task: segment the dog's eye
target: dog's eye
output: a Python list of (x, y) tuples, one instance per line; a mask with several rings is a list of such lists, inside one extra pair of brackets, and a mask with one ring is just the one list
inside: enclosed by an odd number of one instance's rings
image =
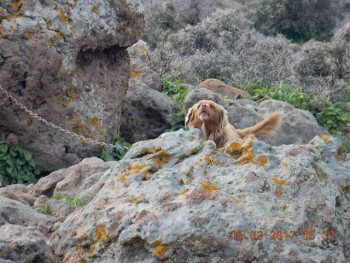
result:
[(211, 104), (210, 103), (210, 108), (213, 109), (215, 107)]

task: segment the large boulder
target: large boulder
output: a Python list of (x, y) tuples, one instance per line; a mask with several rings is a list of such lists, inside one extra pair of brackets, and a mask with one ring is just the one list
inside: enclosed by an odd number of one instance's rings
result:
[(327, 130), (320, 126), (314, 116), (310, 112), (296, 108), (292, 105), (286, 102), (271, 99), (264, 101), (259, 104), (251, 100), (246, 99), (230, 100), (225, 100), (222, 96), (207, 90), (197, 89), (189, 93), (184, 102), (186, 110), (200, 100), (207, 99), (213, 100), (224, 107), (228, 112), (228, 116), (230, 123), (240, 130), (251, 126), (264, 119), (269, 114), (276, 111), (279, 111), (283, 113), (283, 120), (281, 126), (277, 132), (269, 138), (263, 140), (273, 145), (290, 144), (299, 144), (309, 142), (314, 136), (319, 135), (328, 134)]
[[(0, 262), (170, 262), (243, 262), (248, 261), (269, 262), (292, 262), (306, 259), (310, 262), (346, 262), (350, 261), (348, 228), (350, 203), (350, 160), (344, 160), (340, 141), (330, 136), (317, 136), (308, 144), (271, 146), (251, 136), (244, 139), (227, 143), (219, 152), (212, 141), (203, 141), (201, 131), (194, 129), (189, 131), (182, 130), (163, 134), (156, 139), (135, 143), (122, 161), (105, 163), (95, 158), (89, 158), (76, 165), (53, 173), (33, 186), (7, 186), (0, 196)], [(86, 198), (87, 204), (73, 208), (63, 201), (51, 197), (60, 193)], [(11, 190), (29, 194), (36, 199), (34, 206), (28, 197), (16, 201), (17, 196), (8, 194)], [(51, 216), (38, 213), (40, 206), (44, 204), (52, 209)]]
[(131, 60), (131, 66), (132, 70), (129, 82), (129, 87), (121, 115), (122, 117), (121, 122), (120, 133), (123, 138), (132, 143), (143, 140), (156, 138), (170, 126), (172, 119), (172, 114), (175, 104), (170, 97), (161, 92), (161, 82), (159, 74), (152, 66), (152, 56), (146, 42), (140, 40), (128, 49)]
[[(130, 61), (126, 49), (140, 38), (143, 27), (142, 15), (130, 9), (124, 0), (118, 1), (49, 0), (43, 1), (21, 0), (17, 1), (0, 1), (0, 24), (0, 78), (2, 87), (11, 92), (25, 106), (45, 119), (70, 131), (105, 142), (112, 142), (119, 131), (122, 102), (126, 95), (130, 73)], [(15, 137), (14, 141), (31, 151), (39, 168), (45, 171), (51, 171), (77, 163), (83, 158), (97, 153), (100, 149), (95, 145), (87, 144), (42, 123), (30, 116), (11, 101), (0, 90), (0, 138)]]
[(338, 153), (341, 146), (340, 141), (329, 136), (315, 137), (309, 145), (285, 145), (274, 147), (252, 137), (228, 143), (222, 152), (217, 151), (213, 142), (202, 140), (200, 130), (195, 130), (166, 133), (154, 140), (136, 143), (122, 161), (118, 162), (111, 172), (103, 176), (104, 185), (89, 204), (69, 215), (49, 241), (55, 256), (62, 262), (187, 262), (292, 262), (307, 258), (311, 262), (346, 262), (350, 260), (348, 223), (350, 219), (349, 178), (350, 163), (342, 161)]

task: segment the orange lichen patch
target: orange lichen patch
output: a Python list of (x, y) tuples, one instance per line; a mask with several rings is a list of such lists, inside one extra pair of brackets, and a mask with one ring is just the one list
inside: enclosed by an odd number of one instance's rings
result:
[(240, 165), (251, 163), (265, 167), (268, 161), (268, 157), (263, 155), (261, 156), (256, 157), (256, 155), (252, 150), (252, 149), (254, 142), (254, 136), (250, 136), (242, 140), (236, 140), (230, 143), (231, 144), (227, 147), (226, 152), (235, 158), (238, 158), (236, 162), (238, 164), (242, 164)]
[(34, 31), (27, 31), (25, 34), (28, 40), (29, 39), (30, 39), (34, 37), (35, 33)]
[(218, 186), (213, 184), (209, 181), (208, 180), (204, 182), (201, 185), (201, 189), (205, 194), (205, 195), (209, 196), (212, 192), (221, 190), (222, 189)]
[(139, 46), (139, 52), (141, 53), (145, 53), (143, 54), (148, 53), (148, 49), (146, 45), (143, 45)]
[(195, 149), (189, 149), (188, 151), (187, 149), (187, 154), (191, 155), (197, 153), (197, 150)]
[(280, 197), (283, 193), (284, 192), (280, 189), (276, 189), (275, 192), (274, 192), (277, 197)]
[(331, 135), (325, 134), (323, 135), (320, 136), (320, 137), (323, 141), (327, 143), (331, 143), (332, 141), (331, 137), (329, 136)]
[(52, 9), (59, 12), (59, 16), (62, 22), (65, 24), (70, 23), (68, 24), (73, 24), (73, 21), (68, 15), (65, 11), (57, 6), (56, 6)]
[(181, 195), (182, 195), (186, 194), (189, 190), (189, 188), (185, 188), (183, 189), (178, 193)]
[(204, 159), (205, 163), (211, 165), (209, 164), (216, 165), (222, 165), (222, 162), (219, 161), (215, 158), (211, 156), (207, 155), (205, 155)]
[(148, 163), (144, 163), (142, 164), (136, 164), (129, 166), (129, 168), (118, 177), (118, 181), (122, 182), (126, 182), (128, 176), (135, 174), (139, 174), (141, 173), (145, 176), (149, 175), (150, 173), (149, 171), (151, 167), (150, 166)]
[(338, 187), (340, 191), (344, 191), (347, 187), (346, 185), (342, 184), (338, 186)]
[(151, 160), (156, 164), (157, 164), (157, 166), (161, 168), (165, 164), (169, 162), (171, 156), (168, 152), (164, 150), (160, 150), (153, 156)]
[(58, 40), (58, 41), (62, 41), (63, 39), (63, 34), (60, 32), (56, 32), (56, 36)]
[(132, 77), (130, 78), (135, 78), (139, 76), (140, 74), (140, 70), (137, 69), (132, 71), (130, 76)]
[(282, 179), (279, 179), (275, 177), (276, 178), (272, 178), (272, 181), (276, 184), (280, 185), (281, 186), (285, 186), (287, 183), (287, 181)]
[(254, 161), (253, 159), (253, 163), (263, 167), (267, 167), (266, 166), (268, 162), (268, 156), (264, 155), (260, 155), (262, 156), (258, 156)]
[(145, 200), (145, 196), (146, 195), (142, 194), (141, 195), (134, 197), (130, 199), (129, 200), (130, 203), (136, 203), (141, 202)]
[(72, 25), (70, 28), (70, 36), (73, 38), (76, 34), (75, 29)]
[(96, 232), (95, 241), (103, 243), (105, 243), (109, 241), (108, 233), (107, 232), (105, 226), (101, 225), (100, 224), (97, 228)]
[(96, 6), (93, 6), (92, 11), (93, 12), (97, 14), (99, 14), (101, 10), (98, 6), (94, 5)]
[(169, 244), (163, 244), (163, 242), (162, 238), (160, 238), (150, 244), (152, 247), (156, 247), (155, 248), (152, 254), (155, 256), (156, 256), (161, 259), (164, 259), (169, 256), (165, 253), (170, 250), (172, 246), (168, 243)]
[(345, 161), (346, 159), (347, 152), (345, 147), (346, 146), (342, 145), (341, 146), (337, 151), (335, 154), (336, 159), (339, 161)]
[(316, 175), (319, 180), (322, 181), (323, 181), (326, 176), (326, 173), (318, 169), (316, 170), (314, 171), (316, 171)]
[(16, 14), (23, 12), (25, 8), (25, 6), (23, 2), (23, 0), (19, 0), (17, 1), (13, 1), (11, 5), (13, 12)]
[(286, 205), (282, 205), (284, 206), (280, 206), (280, 209), (284, 212), (287, 210), (288, 206)]

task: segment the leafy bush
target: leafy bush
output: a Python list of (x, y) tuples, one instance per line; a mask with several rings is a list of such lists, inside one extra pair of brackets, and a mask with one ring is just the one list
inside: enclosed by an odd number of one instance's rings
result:
[(178, 129), (183, 129), (185, 128), (185, 124), (184, 122), (186, 114), (185, 109), (184, 111), (183, 107), (179, 107), (173, 112), (173, 116), (170, 128), (166, 130), (166, 132), (175, 131), (180, 130)]
[(0, 186), (2, 186), (17, 183), (25, 183), (23, 184), (35, 183), (39, 177), (40, 171), (36, 169), (36, 165), (31, 153), (18, 145), (10, 147), (4, 142), (0, 140)]
[(350, 123), (350, 113), (344, 108), (343, 104), (320, 100), (316, 97), (312, 97), (302, 91), (291, 88), (290, 86), (281, 84), (279, 87), (264, 87), (258, 88), (254, 85), (242, 87), (252, 95), (252, 99), (259, 102), (268, 99), (275, 99), (287, 102), (298, 108), (300, 108), (312, 112), (320, 125), (326, 128), (334, 135), (342, 139), (347, 150), (350, 151), (349, 145), (350, 141), (344, 133), (347, 124)]
[(178, 102), (183, 102), (190, 90), (189, 89), (187, 85), (182, 84), (182, 81), (173, 77), (168, 77), (163, 80), (163, 84), (162, 85), (163, 89), (162, 91), (169, 96), (174, 100)]
[(111, 153), (104, 149), (102, 150), (99, 157), (105, 161), (110, 161), (117, 160), (115, 161), (121, 160), (130, 148), (131, 146), (131, 144), (125, 141), (124, 138), (118, 136), (118, 137), (115, 138), (114, 143), (115, 147), (113, 151)]

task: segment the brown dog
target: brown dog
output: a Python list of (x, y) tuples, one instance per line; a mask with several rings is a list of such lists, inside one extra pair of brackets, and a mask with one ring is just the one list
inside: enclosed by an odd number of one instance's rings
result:
[(263, 120), (251, 127), (244, 129), (237, 129), (228, 122), (227, 112), (223, 107), (211, 100), (201, 100), (189, 109), (185, 121), (185, 125), (190, 128), (197, 128), (202, 130), (206, 140), (212, 140), (216, 142), (217, 147), (223, 147), (226, 142), (237, 139), (241, 139), (250, 134), (253, 134), (258, 137), (267, 137), (273, 134), (281, 124), (282, 117), (282, 113), (278, 112), (273, 113)]

